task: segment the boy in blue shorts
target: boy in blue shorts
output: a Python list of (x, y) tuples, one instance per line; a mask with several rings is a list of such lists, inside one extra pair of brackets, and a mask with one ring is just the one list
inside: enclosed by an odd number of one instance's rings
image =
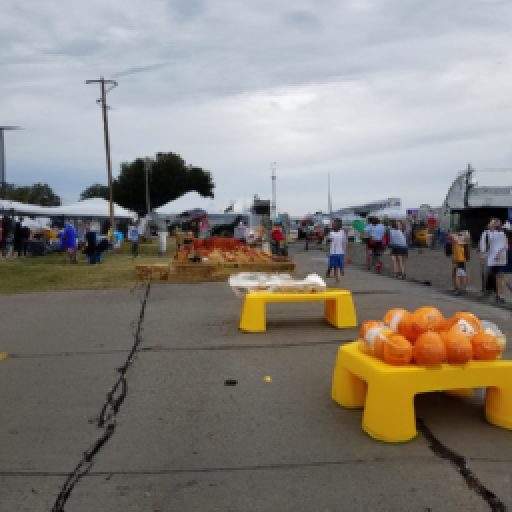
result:
[(346, 249), (347, 241), (346, 235), (342, 228), (342, 224), (340, 219), (335, 219), (333, 223), (332, 229), (328, 235), (328, 239), (330, 243), (329, 260), (329, 267), (327, 275), (330, 278), (330, 271), (334, 269), (334, 277), (336, 278), (336, 282), (340, 282), (340, 276), (343, 275), (344, 263), (344, 257)]

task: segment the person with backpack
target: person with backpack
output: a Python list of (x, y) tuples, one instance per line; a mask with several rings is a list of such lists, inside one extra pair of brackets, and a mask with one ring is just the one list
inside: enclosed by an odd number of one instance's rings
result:
[(381, 256), (383, 248), (383, 241), (386, 231), (385, 227), (377, 217), (369, 217), (369, 224), (364, 229), (365, 238), (367, 239), (368, 248), (367, 257), (367, 266), (368, 270), (371, 270), (372, 264), (375, 263), (375, 269), (378, 274), (382, 268)]

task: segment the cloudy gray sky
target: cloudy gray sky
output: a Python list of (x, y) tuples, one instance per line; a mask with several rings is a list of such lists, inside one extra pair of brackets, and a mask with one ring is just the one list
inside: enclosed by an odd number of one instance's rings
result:
[[(99, 90), (83, 82), (101, 75), (118, 80), (120, 86), (109, 95), (113, 169), (117, 173), (120, 162), (161, 151), (175, 151), (189, 163), (211, 170), (216, 184), (216, 202), (221, 207), (238, 198), (271, 197), (271, 162), (277, 162), (277, 209), (297, 214), (327, 208), (327, 176), (330, 172), (334, 208), (392, 196), (401, 197), (406, 208), (425, 203), (440, 205), (456, 173), (470, 162), (478, 169), (512, 167), (512, 30), (512, 2), (508, 0), (295, 0), (291, 3), (266, 0), (44, 0), (0, 0), (0, 125), (22, 125), (25, 130), (6, 134), (8, 181), (20, 184), (48, 182), (66, 203), (78, 199), (79, 194), (89, 183), (106, 181), (100, 110), (95, 103)], [(480, 183), (512, 182), (512, 173), (482, 174)]]

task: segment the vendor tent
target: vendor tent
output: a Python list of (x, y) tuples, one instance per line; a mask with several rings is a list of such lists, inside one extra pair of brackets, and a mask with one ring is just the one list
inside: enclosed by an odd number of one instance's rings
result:
[[(80, 201), (79, 201), (70, 205), (49, 208), (45, 209), (48, 213), (49, 216), (60, 216), (74, 218), (82, 217), (89, 218), (109, 218), (110, 214), (109, 205), (109, 201), (101, 198), (92, 198)], [(130, 219), (134, 220), (137, 218), (137, 214), (114, 203), (114, 217), (117, 219)]]
[(175, 215), (180, 214), (185, 211), (199, 208), (208, 212), (212, 212), (215, 208), (213, 199), (209, 197), (204, 197), (194, 191), (187, 193), (180, 197), (163, 205), (160, 207), (155, 209), (154, 212), (160, 215)]
[(0, 214), (6, 215), (27, 216), (32, 216), (47, 215), (48, 208), (42, 206), (30, 204), (22, 203), (17, 201), (7, 200), (0, 200)]

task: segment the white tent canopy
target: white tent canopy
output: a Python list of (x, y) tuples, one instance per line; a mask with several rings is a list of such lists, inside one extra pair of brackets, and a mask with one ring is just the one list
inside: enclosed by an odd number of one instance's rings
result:
[[(74, 217), (109, 218), (109, 202), (101, 198), (91, 198), (65, 206), (49, 207), (27, 204), (9, 200), (0, 200), (0, 213), (19, 216), (34, 216), (53, 217), (57, 216)], [(114, 203), (114, 217), (118, 219), (137, 219), (137, 214)]]
[(0, 200), (0, 213), (6, 214), (23, 215), (32, 216), (43, 215), (47, 215), (48, 208), (42, 206), (23, 203), (15, 201), (7, 200)]
[(208, 197), (203, 197), (198, 192), (193, 191), (187, 193), (182, 196), (159, 207), (154, 210), (158, 215), (176, 215), (188, 210), (196, 208), (202, 209), (208, 212), (211, 212), (215, 210), (215, 205), (213, 199)]
[[(50, 216), (79, 217), (109, 218), (110, 214), (109, 205), (109, 201), (101, 198), (92, 198), (80, 201), (79, 201), (70, 205), (48, 208), (45, 209)], [(137, 219), (137, 214), (114, 203), (114, 218), (119, 219)]]

